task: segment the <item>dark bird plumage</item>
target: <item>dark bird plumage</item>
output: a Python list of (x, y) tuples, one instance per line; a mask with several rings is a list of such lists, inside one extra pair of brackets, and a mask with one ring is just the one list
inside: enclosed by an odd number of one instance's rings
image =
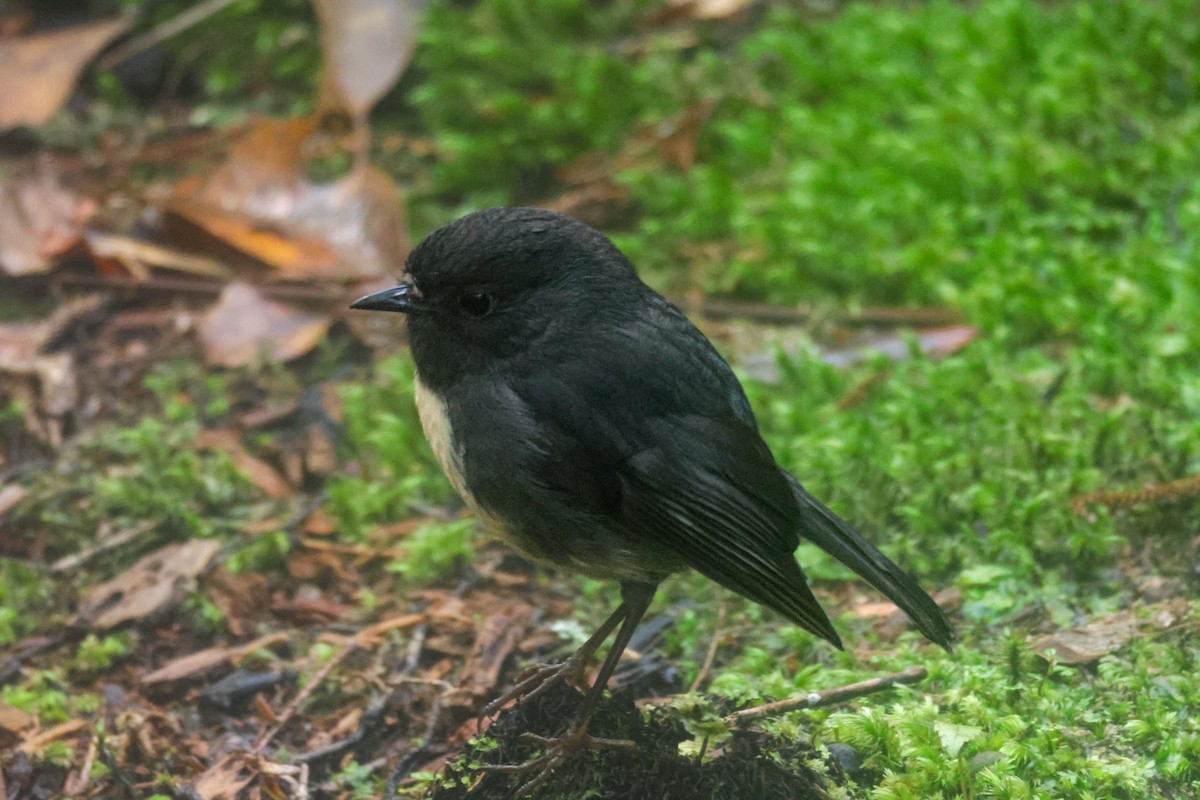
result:
[(835, 556), (904, 610), (928, 638), (949, 649), (954, 636), (945, 615), (918, 584), (778, 466), (762, 438), (741, 384), (704, 335), (677, 309), (643, 283), (628, 260), (603, 235), (563, 215), (527, 208), (498, 208), (473, 213), (433, 232), (409, 255), (404, 285), (358, 300), (356, 308), (405, 312), (418, 376), (416, 394), (426, 434), (452, 482), (485, 524), (517, 549), (538, 561), (622, 584), (624, 604), (607, 624), (606, 634), (619, 622), (631, 633), (660, 580), (689, 566), (840, 647), (840, 640), (792, 554), (803, 536)]

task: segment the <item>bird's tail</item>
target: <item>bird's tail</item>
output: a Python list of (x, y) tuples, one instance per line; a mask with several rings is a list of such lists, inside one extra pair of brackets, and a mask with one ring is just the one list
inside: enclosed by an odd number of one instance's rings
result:
[(801, 509), (802, 535), (844, 564), (886, 596), (908, 615), (926, 637), (950, 651), (955, 637), (950, 623), (941, 609), (913, 578), (902, 570), (848, 524), (806, 491), (795, 478), (789, 475), (796, 499)]

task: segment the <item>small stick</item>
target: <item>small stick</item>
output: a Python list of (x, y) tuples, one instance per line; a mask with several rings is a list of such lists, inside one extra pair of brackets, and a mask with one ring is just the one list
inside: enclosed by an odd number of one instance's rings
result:
[(50, 565), (50, 570), (55, 573), (62, 573), (72, 570), (81, 565), (92, 561), (94, 557), (109, 550), (117, 548), (151, 531), (160, 524), (160, 520), (147, 520), (109, 536), (104, 537), (94, 544), (74, 553), (68, 554), (58, 559)]
[(167, 21), (147, 33), (130, 40), (115, 48), (100, 59), (96, 67), (101, 70), (108, 70), (125, 60), (146, 51), (179, 33), (213, 15), (236, 0), (209, 0), (195, 6)]
[(259, 739), (254, 748), (255, 752), (261, 752), (291, 719), (301, 706), (335, 667), (360, 646), (356, 638), (348, 638), (340, 650), (326, 662), (280, 714), (277, 724)]
[(1124, 491), (1095, 491), (1079, 495), (1071, 500), (1071, 506), (1076, 515), (1085, 516), (1088, 506), (1100, 505), (1115, 509), (1120, 508), (1127, 508), (1150, 503), (1176, 502), (1193, 497), (1200, 496), (1200, 473), (1168, 482), (1149, 485), (1143, 488)]
[[(669, 298), (685, 311), (710, 319), (742, 318), (771, 324), (788, 325), (804, 324), (812, 318), (815, 310), (809, 306), (783, 306), (760, 303), (703, 298), (694, 303), (682, 298)], [(842, 311), (837, 313), (835, 319), (841, 324), (849, 326), (901, 326), (934, 327), (956, 324), (961, 321), (961, 315), (954, 309), (935, 307), (905, 308), (899, 307), (865, 307), (855, 311)]]
[(922, 666), (912, 666), (900, 672), (890, 674), (831, 689), (825, 690), (745, 709), (732, 713), (723, 719), (731, 728), (759, 718), (794, 710), (815, 708), (835, 704), (883, 690), (897, 684), (909, 684), (918, 682), (927, 676), (927, 669)]
[(703, 665), (687, 691), (695, 692), (707, 676), (713, 663), (719, 640), (722, 626), (726, 613), (726, 602), (722, 600), (719, 606), (713, 632)]

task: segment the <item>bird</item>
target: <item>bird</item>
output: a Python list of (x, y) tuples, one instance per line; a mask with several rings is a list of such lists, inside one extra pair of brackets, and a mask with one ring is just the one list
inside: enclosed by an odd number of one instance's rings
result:
[(949, 651), (956, 635), (943, 611), (911, 577), (778, 465), (761, 434), (740, 380), (704, 334), (680, 310), (640, 279), (634, 266), (604, 234), (568, 216), (536, 208), (502, 207), (472, 212), (431, 232), (409, 253), (399, 285), (360, 298), (350, 308), (405, 314), (414, 373), (414, 398), (425, 435), (448, 480), (487, 530), (536, 563), (620, 584), (621, 604), (589, 639), (562, 664), (537, 668), (484, 710), (492, 713), (510, 700), (535, 697), (560, 681), (581, 677), (588, 662), (615, 629), (617, 635), (578, 710), (561, 737), (543, 740), (543, 755), (524, 764), (497, 766), (498, 771), (538, 773), (520, 791), (530, 791), (579, 749), (596, 743), (587, 733), (588, 723), (619, 660), (663, 579), (690, 568), (840, 648), (841, 641), (793, 555), (802, 538), (827, 551), (900, 607), (926, 637)]

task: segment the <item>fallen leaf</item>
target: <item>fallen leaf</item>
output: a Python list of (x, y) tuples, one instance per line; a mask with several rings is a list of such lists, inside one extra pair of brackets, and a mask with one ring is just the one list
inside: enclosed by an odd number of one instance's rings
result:
[[(822, 353), (822, 359), (835, 366), (844, 367), (863, 361), (873, 354), (880, 353), (892, 361), (901, 361), (909, 357), (909, 338), (900, 332), (883, 337), (873, 337), (851, 347), (829, 350)], [(919, 330), (915, 334), (918, 350), (931, 358), (938, 358), (953, 354), (976, 339), (979, 332), (974, 326), (963, 325)]]
[(170, 211), (187, 218), (217, 238), (256, 258), (266, 264), (274, 266), (289, 274), (315, 276), (333, 274), (339, 267), (338, 256), (333, 246), (321, 239), (286, 230), (275, 224), (243, 215), (240, 211), (217, 208), (188, 198), (178, 198), (170, 202)]
[(309, 583), (325, 583), (334, 580), (354, 580), (354, 575), (347, 571), (336, 554), (327, 550), (321, 551), (310, 548), (305, 550), (293, 552), (288, 555), (286, 566), (289, 575), (297, 581)]
[(77, 391), (73, 356), (66, 352), (46, 353), (47, 348), (71, 326), (101, 307), (105, 300), (97, 295), (66, 302), (47, 318), (31, 322), (0, 323), (0, 383), (7, 392), (30, 402), (26, 410), (26, 427), (39, 438), (56, 446), (61, 438), (61, 419), (74, 411), (77, 404)]
[(953, 758), (957, 758), (963, 747), (983, 733), (983, 729), (976, 726), (964, 725), (940, 721), (934, 721), (933, 726), (946, 752)]
[[(66, 185), (56, 164), (48, 155), (16, 163), (0, 163), (0, 270), (14, 276), (44, 272), (52, 265), (56, 257), (70, 249), (80, 240), (84, 223), (95, 213), (97, 206), (94, 200), (81, 196)], [(0, 98), (7, 96), (7, 89), (0, 93)], [(0, 58), (4, 51), (0, 46)]]
[(71, 624), (106, 631), (123, 623), (139, 621), (164, 612), (183, 600), (195, 586), (197, 577), (220, 550), (220, 543), (210, 539), (194, 539), (186, 542), (169, 545), (139, 560), (124, 573), (93, 588), (87, 595), (73, 619)]
[(287, 361), (307, 353), (324, 338), (331, 321), (327, 315), (306, 311), (265, 298), (254, 286), (236, 281), (228, 285), (222, 292), (216, 304), (201, 317), (198, 328), (206, 359), (211, 364), (227, 367), (237, 367), (257, 363), (263, 359), (270, 361)]
[(1174, 627), (1190, 616), (1190, 602), (1181, 598), (1157, 604), (1137, 607), (1095, 617), (1082, 626), (1062, 629), (1034, 640), (1033, 649), (1041, 658), (1075, 666), (1088, 664), (1118, 650), (1135, 637), (1149, 631), (1163, 631)]
[(254, 758), (243, 753), (229, 753), (222, 757), (196, 778), (192, 785), (193, 793), (204, 800), (237, 800), (242, 789), (253, 781), (257, 771), (247, 761)]
[(267, 577), (260, 573), (248, 571), (231, 572), (222, 565), (214, 569), (204, 579), (203, 590), (210, 602), (220, 610), (230, 630), (234, 635), (241, 636), (250, 630), (256, 619), (269, 604), (270, 596)]
[(173, 682), (192, 677), (229, 663), (235, 663), (241, 659), (259, 650), (270, 648), (288, 641), (290, 635), (285, 632), (276, 632), (241, 645), (208, 648), (173, 660), (142, 677), (140, 682), (144, 686)]
[(18, 709), (12, 707), (0, 701), (0, 748), (8, 747), (14, 742), (20, 739), (23, 733), (37, 722), (34, 717)]
[(0, 129), (24, 125), (36, 126), (48, 121), (69, 98), (75, 84), (86, 65), (111, 41), (129, 27), (130, 19), (111, 19), (85, 23), (46, 33), (42, 33), (5, 41), (0, 48), (0, 86), (4, 87), (0, 95)]
[(292, 495), (291, 488), (279, 473), (267, 463), (251, 455), (242, 445), (240, 433), (231, 429), (208, 429), (200, 431), (195, 440), (196, 448), (215, 450), (229, 454), (237, 470), (247, 477), (253, 486), (272, 499), (281, 499)]
[(187, 252), (171, 247), (142, 240), (129, 235), (90, 230), (83, 234), (89, 251), (95, 258), (120, 264), (131, 274), (137, 277), (146, 277), (148, 267), (157, 267), (199, 276), (227, 280), (233, 276), (231, 269), (218, 260), (201, 255)]
[(533, 615), (533, 608), (525, 604), (518, 605), (514, 604), (502, 608), (488, 616), (479, 629), (471, 650), (462, 668), (458, 684), (474, 697), (468, 701), (473, 704), (477, 698), (490, 694), (497, 685), (500, 673), (508, 657), (525, 635)]
[(313, 0), (320, 24), (320, 39), (323, 57), (321, 89), (322, 106), (336, 105), (355, 117), (363, 116), (394, 84), (410, 60), (416, 40), (418, 11), (409, 0)]
[(287, 600), (277, 602), (272, 604), (270, 609), (273, 614), (294, 624), (305, 625), (327, 625), (338, 620), (350, 610), (348, 606), (323, 597), (305, 599)]
[(288, 120), (262, 120), (253, 125), (231, 148), (227, 160), (202, 178), (195, 177), (179, 182), (164, 204), (165, 210), (194, 223), (222, 241), (276, 269), (281, 278), (356, 281), (387, 276), (401, 264), (407, 250), (406, 229), (398, 191), (388, 175), (366, 163), (358, 164), (343, 177), (323, 184), (308, 179), (305, 168), (311, 156), (336, 135), (324, 132), (320, 115)]
[(12, 484), (0, 489), (0, 517), (2, 517), (18, 505), (29, 492), (26, 488), (17, 484)]

